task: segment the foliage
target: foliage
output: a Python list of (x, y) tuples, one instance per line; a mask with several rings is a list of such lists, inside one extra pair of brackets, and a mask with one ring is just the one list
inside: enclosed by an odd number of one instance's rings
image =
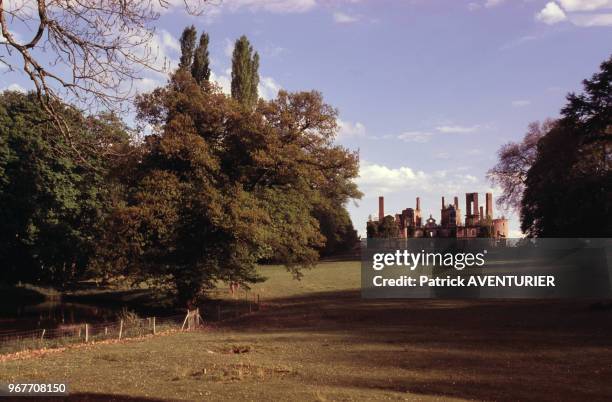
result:
[(232, 57), (232, 69), (231, 92), (232, 97), (237, 100), (247, 108), (252, 109), (256, 104), (258, 100), (258, 92), (259, 76), (258, 72), (259, 64), (259, 57), (258, 53), (254, 51), (252, 46), (244, 34), (236, 41)]
[(139, 117), (156, 128), (154, 134), (145, 139), (141, 163), (130, 176), (136, 178), (129, 192), (126, 204), (118, 206), (109, 220), (110, 230), (105, 232), (100, 260), (101, 271), (152, 283), (176, 293), (181, 303), (190, 304), (203, 292), (214, 287), (218, 280), (234, 281), (246, 284), (258, 281), (254, 266), (260, 259), (273, 259), (283, 263), (299, 276), (299, 268), (316, 263), (324, 240), (314, 210), (328, 210), (360, 195), (352, 180), (358, 173), (358, 156), (332, 143), (336, 130), (336, 111), (324, 102), (318, 92), (295, 93), (280, 92), (277, 99), (267, 102), (261, 101), (257, 109), (247, 110), (238, 102), (226, 96), (214, 85), (200, 86), (188, 71), (180, 69), (171, 77), (170, 84), (138, 99)]
[(547, 119), (542, 123), (534, 122), (529, 125), (527, 132), (521, 142), (510, 142), (502, 146), (498, 151), (498, 163), (486, 173), (492, 184), (501, 186), (502, 192), (497, 199), (497, 204), (504, 209), (509, 210), (518, 211), (520, 207), (528, 171), (533, 164), (536, 158), (538, 141), (555, 126), (555, 120)]
[(209, 37), (207, 33), (203, 32), (200, 37), (198, 46), (195, 50), (194, 54), (193, 61), (191, 68), (192, 75), (197, 83), (201, 84), (204, 82), (208, 82), (211, 74), (209, 56), (208, 46), (209, 42)]
[(187, 69), (191, 67), (193, 62), (196, 44), (197, 32), (193, 25), (184, 29), (180, 38), (181, 56), (180, 55), (179, 68), (182, 69)]
[(583, 81), (584, 93), (577, 95), (572, 93), (567, 96), (568, 102), (562, 111), (562, 119), (538, 142), (536, 159), (527, 174), (525, 191), (521, 205), (521, 229), (530, 236), (539, 237), (564, 236), (568, 237), (607, 236), (612, 232), (612, 198), (610, 157), (612, 153), (612, 56), (601, 65), (601, 71), (588, 80)]
[(350, 251), (354, 248), (359, 241), (358, 233), (354, 228), (347, 210), (343, 205), (336, 205), (331, 208), (327, 209), (320, 207), (315, 208), (314, 215), (318, 221), (321, 233), (325, 238), (325, 244), (319, 251), (322, 256), (329, 256)]
[(111, 115), (85, 116), (76, 110), (61, 104), (54, 105), (80, 140), (78, 149), (59, 133), (33, 93), (26, 95), (15, 92), (4, 92), (0, 97), (0, 227), (0, 258), (3, 262), (2, 280), (8, 282), (25, 281), (63, 285), (83, 276), (94, 249), (100, 223), (117, 192), (110, 179), (111, 165), (121, 165), (119, 158), (112, 156), (123, 151), (128, 145), (128, 136), (122, 123)]
[(0, 99), (0, 217), (2, 225), (0, 256), (6, 261), (3, 280), (44, 282), (63, 286), (87, 277), (105, 280), (121, 277), (175, 294), (179, 302), (188, 306), (220, 280), (251, 284), (261, 280), (254, 268), (259, 260), (273, 260), (284, 264), (298, 278), (302, 267), (311, 267), (322, 253), (338, 252), (353, 245), (357, 237), (345, 207), (349, 200), (362, 196), (353, 182), (358, 173), (358, 155), (333, 143), (337, 130), (337, 110), (326, 104), (318, 91), (293, 93), (280, 91), (277, 98), (268, 102), (257, 99), (258, 57), (244, 36), (236, 43), (233, 97), (225, 96), (217, 85), (209, 82), (208, 35), (203, 33), (196, 49), (196, 33), (194, 26), (186, 28), (181, 38), (182, 55), (179, 69), (171, 76), (168, 85), (137, 98), (138, 118), (152, 127), (152, 133), (136, 144), (130, 144), (127, 128), (113, 115), (88, 116), (63, 104), (54, 104), (79, 142), (57, 133), (34, 96), (6, 92)]
[(399, 238), (399, 228), (393, 216), (387, 214), (381, 222), (373, 221), (369, 221), (367, 225), (367, 234), (368, 238)]

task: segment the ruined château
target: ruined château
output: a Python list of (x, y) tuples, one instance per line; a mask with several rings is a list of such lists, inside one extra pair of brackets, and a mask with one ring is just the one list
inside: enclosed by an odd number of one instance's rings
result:
[[(458, 197), (454, 197), (454, 202), (450, 204), (445, 204), (445, 197), (442, 196), (440, 224), (431, 216), (423, 222), (421, 215), (420, 198), (416, 197), (416, 208), (407, 208), (395, 215), (393, 219), (398, 228), (400, 238), (440, 237), (445, 238), (470, 238), (483, 237), (506, 238), (508, 234), (508, 220), (504, 217), (493, 218), (493, 193), (486, 193), (485, 207), (479, 206), (478, 193), (466, 193), (465, 218), (463, 222)], [(380, 196), (379, 203), (378, 223), (385, 219), (384, 206), (384, 197)], [(376, 224), (376, 220), (369, 219), (368, 226)]]

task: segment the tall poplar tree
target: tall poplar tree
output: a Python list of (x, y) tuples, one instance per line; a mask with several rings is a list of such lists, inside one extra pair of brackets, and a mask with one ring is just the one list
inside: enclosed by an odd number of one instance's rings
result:
[(233, 98), (239, 101), (244, 105), (251, 108), (257, 103), (258, 97), (257, 87), (259, 82), (258, 67), (259, 69), (259, 55), (254, 50), (247, 38), (243, 35), (236, 41), (233, 53), (232, 62), (232, 71), (231, 94)]
[(180, 38), (181, 54), (179, 65), (179, 69), (191, 68), (194, 57), (194, 51), (196, 43), (197, 35), (197, 31), (193, 25), (185, 28)]
[(209, 36), (207, 33), (203, 32), (200, 37), (198, 46), (195, 50), (193, 59), (193, 63), (191, 67), (191, 71), (192, 75), (198, 84), (202, 84), (204, 82), (209, 81), (210, 76), (211, 72), (210, 68), (208, 47), (209, 41)]

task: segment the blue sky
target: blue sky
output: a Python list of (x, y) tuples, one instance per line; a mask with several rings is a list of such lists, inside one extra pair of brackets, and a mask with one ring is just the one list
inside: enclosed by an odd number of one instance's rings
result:
[[(338, 108), (341, 128), (337, 142), (360, 152), (361, 174), (358, 181), (365, 198), (348, 207), (356, 227), (363, 235), (368, 214), (376, 214), (378, 195), (385, 195), (388, 214), (413, 206), (415, 197), (420, 195), (423, 213), (439, 219), (441, 196), (459, 196), (463, 207), (466, 192), (491, 190), (484, 173), (496, 162), (496, 151), (504, 142), (521, 139), (529, 122), (557, 116), (568, 91), (579, 90), (581, 81), (596, 72), (600, 63), (612, 53), (612, 0), (475, 0), (471, 1), (453, 0), (345, 0), (226, 0), (209, 6), (204, 16), (189, 16), (178, 6), (166, 11), (156, 25), (156, 46), (164, 57), (176, 61), (179, 56), (177, 39), (185, 25), (193, 24), (210, 34), (214, 79), (228, 90), (230, 59), (233, 40), (245, 33), (260, 54), (261, 95), (270, 99), (280, 87), (291, 91), (315, 89), (322, 92), (327, 102)], [(31, 88), (23, 74), (3, 72), (0, 88)], [(143, 91), (164, 83), (164, 76), (150, 72), (137, 85)], [(518, 229), (518, 220), (510, 213), (513, 235)]]

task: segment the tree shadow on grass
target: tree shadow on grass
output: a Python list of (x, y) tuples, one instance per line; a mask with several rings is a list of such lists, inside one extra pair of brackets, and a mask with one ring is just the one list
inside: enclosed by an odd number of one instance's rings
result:
[[(267, 310), (223, 324), (234, 329), (283, 335), (290, 333), (292, 342), (312, 342), (315, 336), (328, 337), (321, 356), (339, 367), (355, 367), (348, 372), (335, 374), (333, 381), (335, 385), (436, 396), (488, 400), (610, 400), (612, 394), (612, 310), (592, 310), (593, 301), (549, 300), (362, 300), (358, 291), (324, 293), (274, 300)], [(321, 380), (305, 374), (301, 381), (316, 384)]]

